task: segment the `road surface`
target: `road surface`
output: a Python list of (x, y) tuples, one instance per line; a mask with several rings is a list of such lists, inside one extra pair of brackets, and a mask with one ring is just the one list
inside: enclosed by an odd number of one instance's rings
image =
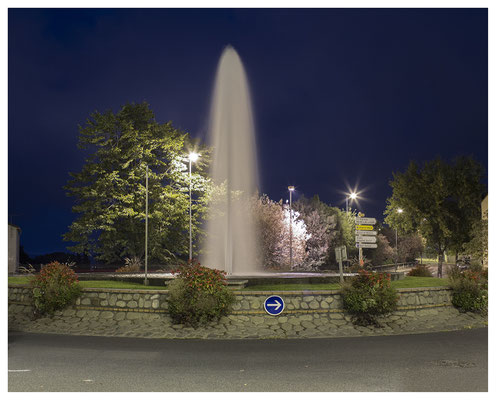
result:
[(411, 335), (322, 339), (272, 340), (175, 340), (92, 337), (14, 333), (9, 333), (9, 391), (254, 391), (488, 391), (487, 329), (471, 330)]

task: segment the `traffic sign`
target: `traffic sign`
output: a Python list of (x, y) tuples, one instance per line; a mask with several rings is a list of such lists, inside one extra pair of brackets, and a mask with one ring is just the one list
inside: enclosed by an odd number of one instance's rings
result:
[(376, 236), (356, 236), (356, 242), (365, 243), (376, 243), (377, 239)]
[(356, 247), (359, 248), (377, 248), (377, 244), (375, 243), (356, 243)]
[(347, 259), (347, 257), (346, 246), (340, 246), (335, 248), (336, 261), (343, 261)]
[(362, 224), (373, 225), (377, 222), (375, 218), (361, 217), (355, 217), (355, 223), (358, 224)]
[(267, 313), (274, 316), (281, 314), (284, 309), (285, 305), (283, 300), (280, 296), (274, 295), (267, 298), (264, 303), (264, 308)]
[(373, 230), (373, 226), (369, 225), (356, 225), (356, 230), (365, 231), (371, 231)]
[(377, 235), (377, 231), (357, 231), (356, 229), (355, 234), (355, 235), (360, 236), (375, 236)]

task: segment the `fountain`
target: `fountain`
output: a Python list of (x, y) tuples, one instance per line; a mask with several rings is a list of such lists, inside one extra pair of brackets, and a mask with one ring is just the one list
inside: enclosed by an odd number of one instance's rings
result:
[(241, 60), (234, 48), (227, 46), (223, 52), (218, 65), (213, 96), (212, 107), (210, 111), (209, 140), (213, 150), (211, 170), (211, 177), (216, 187), (207, 222), (207, 235), (203, 263), (212, 268), (223, 270), (229, 275), (241, 275), (252, 274), (258, 271), (258, 249), (253, 218), (251, 214), (250, 199), (256, 192), (258, 185), (258, 174), (256, 158), (256, 148), (250, 95), (247, 79)]

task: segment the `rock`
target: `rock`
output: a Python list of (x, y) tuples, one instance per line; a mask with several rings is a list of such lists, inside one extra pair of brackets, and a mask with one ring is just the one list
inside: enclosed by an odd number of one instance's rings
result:
[(315, 309), (314, 310), (319, 308), (319, 304), (318, 301), (314, 300), (312, 301), (311, 301), (309, 305), (311, 309)]
[(302, 321), (301, 324), (304, 328), (311, 329), (316, 327), (315, 324), (309, 321)]
[(117, 301), (117, 295), (115, 294), (111, 294), (111, 295), (108, 301), (109, 301), (109, 305), (111, 306), (115, 306)]
[(114, 318), (116, 321), (120, 321), (125, 319), (126, 315), (126, 313), (124, 312), (117, 312), (116, 314), (115, 312)]
[(139, 319), (141, 318), (141, 314), (137, 312), (129, 312), (126, 314), (126, 318), (129, 320), (134, 320)]

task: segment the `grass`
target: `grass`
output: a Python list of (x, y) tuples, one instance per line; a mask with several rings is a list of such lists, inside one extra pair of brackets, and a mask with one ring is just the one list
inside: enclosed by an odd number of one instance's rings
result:
[[(269, 290), (279, 291), (324, 290), (335, 290), (340, 289), (340, 285), (336, 282), (331, 284), (283, 284), (261, 285), (250, 286), (242, 290), (249, 291), (258, 291)], [(407, 277), (405, 279), (392, 282), (392, 287), (397, 288), (406, 288), (427, 287), (446, 286), (449, 284), (448, 279), (444, 278), (418, 277)]]
[(392, 282), (392, 286), (395, 288), (408, 288), (425, 287), (448, 286), (449, 282), (447, 278), (423, 277), (414, 277), (406, 276), (405, 279)]
[[(337, 282), (332, 284), (287, 284), (257, 285), (248, 287), (242, 290), (249, 291), (290, 291), (313, 290), (336, 290), (341, 287)], [(167, 290), (167, 286), (146, 286), (142, 284), (128, 282), (104, 280), (98, 281), (80, 281), (82, 288), (104, 288), (129, 289)], [(418, 277), (405, 277), (405, 279), (391, 282), (394, 288), (408, 288), (425, 287), (448, 286), (448, 279), (444, 278)], [(29, 283), (29, 277), (8, 277), (8, 284), (25, 284)]]
[[(84, 288), (104, 288), (127, 289), (137, 289), (160, 290), (165, 290), (168, 288), (165, 286), (146, 286), (142, 284), (137, 283), (117, 281), (107, 280), (90, 280), (86, 281), (80, 281), (81, 287)], [(8, 277), (8, 284), (28, 284), (30, 279), (29, 277)]]

